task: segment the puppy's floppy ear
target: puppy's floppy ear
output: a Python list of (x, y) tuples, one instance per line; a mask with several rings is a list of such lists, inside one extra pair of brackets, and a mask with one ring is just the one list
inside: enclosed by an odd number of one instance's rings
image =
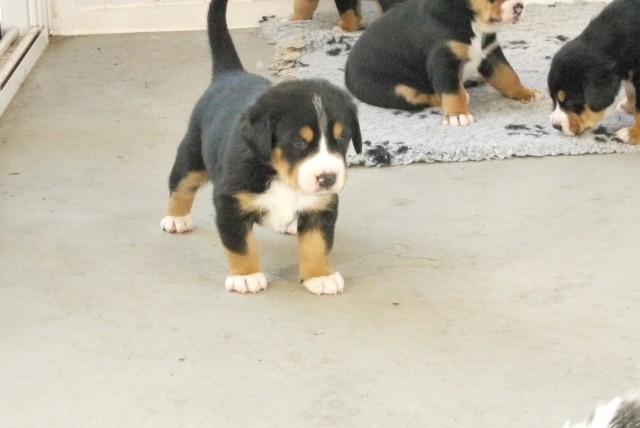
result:
[(357, 111), (355, 106), (352, 106), (350, 113), (351, 129), (352, 133), (351, 137), (353, 146), (357, 154), (360, 154), (362, 151), (362, 140)]
[(240, 126), (240, 133), (241, 137), (253, 151), (259, 159), (265, 162), (269, 161), (271, 157), (271, 151), (273, 147), (273, 131), (271, 122), (266, 114), (258, 114), (255, 109), (251, 109), (245, 113), (241, 119)]
[(604, 109), (611, 105), (614, 101), (621, 83), (621, 80), (615, 71), (615, 64), (609, 61), (598, 61), (592, 69), (587, 72), (586, 79), (586, 83), (584, 93), (586, 103), (594, 111), (599, 111)]

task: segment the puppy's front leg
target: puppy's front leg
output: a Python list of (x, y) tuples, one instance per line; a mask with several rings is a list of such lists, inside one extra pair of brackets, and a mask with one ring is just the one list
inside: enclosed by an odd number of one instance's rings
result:
[(317, 295), (342, 293), (344, 288), (344, 280), (338, 272), (333, 272), (329, 264), (329, 254), (333, 244), (334, 227), (337, 216), (337, 197), (335, 197), (335, 209), (319, 212), (301, 213), (298, 222), (298, 235), (300, 274), (302, 283), (309, 291)]
[(632, 76), (631, 82), (625, 83), (626, 101), (627, 105), (634, 103), (625, 110), (630, 113), (634, 114), (635, 122), (631, 127), (621, 129), (616, 132), (616, 136), (626, 143), (631, 144), (640, 144), (640, 95), (639, 97), (640, 89), (640, 72)]
[(509, 63), (504, 55), (500, 46), (494, 44), (487, 56), (481, 63), (478, 70), (483, 77), (499, 92), (506, 97), (526, 103), (539, 100), (543, 97), (539, 91), (523, 86), (518, 76)]
[(253, 220), (252, 216), (242, 212), (238, 209), (238, 205), (233, 197), (219, 197), (215, 199), (216, 213), (216, 221), (220, 237), (223, 244), (230, 272), (225, 281), (225, 286), (228, 291), (235, 291), (243, 293), (250, 292), (255, 293), (267, 288), (267, 279), (261, 270), (260, 265), (257, 245), (253, 231)]
[(475, 120), (469, 109), (468, 94), (464, 88), (461, 80), (461, 76), (464, 65), (469, 61), (469, 45), (456, 41), (452, 41), (447, 46), (434, 50), (430, 56), (427, 63), (427, 70), (434, 88), (436, 92), (440, 95), (443, 112), (443, 124), (454, 126), (467, 126), (475, 122)]

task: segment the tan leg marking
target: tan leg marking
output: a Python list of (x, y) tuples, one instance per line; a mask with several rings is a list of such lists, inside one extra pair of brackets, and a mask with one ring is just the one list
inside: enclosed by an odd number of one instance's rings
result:
[(466, 91), (461, 84), (458, 92), (454, 94), (448, 94), (446, 93), (442, 94), (442, 100), (443, 114), (446, 116), (450, 116), (467, 115), (470, 113), (468, 105), (468, 100)]
[(254, 234), (252, 229), (250, 229), (247, 234), (246, 239), (246, 252), (242, 254), (235, 253), (225, 248), (225, 255), (227, 259), (229, 267), (230, 275), (247, 275), (261, 272), (257, 245)]
[(300, 276), (302, 280), (306, 280), (312, 278), (330, 275), (332, 271), (329, 265), (328, 254), (325, 241), (320, 230), (309, 230), (300, 235), (298, 239), (299, 251)]
[(399, 84), (394, 87), (394, 92), (396, 95), (401, 97), (410, 104), (428, 107), (441, 106), (442, 102), (438, 94), (429, 94), (421, 92), (413, 88), (403, 84)]
[(340, 16), (341, 23), (340, 21), (339, 27), (346, 32), (351, 32), (358, 31), (360, 26), (360, 16), (356, 12), (352, 10), (348, 10)]
[(535, 100), (540, 95), (537, 91), (524, 87), (515, 71), (509, 66), (503, 63), (500, 63), (495, 66), (494, 73), (488, 78), (488, 82), (503, 95), (511, 99), (527, 102)]
[(623, 128), (615, 134), (622, 138), (627, 144), (640, 144), (640, 112), (636, 112), (634, 116), (636, 121), (632, 126), (628, 128)]
[(176, 189), (171, 192), (167, 208), (167, 215), (175, 217), (179, 217), (189, 215), (193, 204), (194, 199), (198, 189), (208, 180), (208, 176), (206, 172), (202, 171), (190, 171), (179, 183)]
[(312, 19), (313, 15), (319, 4), (319, 0), (294, 0), (294, 11), (289, 19), (293, 21), (303, 20), (307, 20)]

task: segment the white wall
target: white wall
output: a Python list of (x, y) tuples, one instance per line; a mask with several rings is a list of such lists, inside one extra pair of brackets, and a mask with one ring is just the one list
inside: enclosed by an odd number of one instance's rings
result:
[[(52, 34), (64, 35), (158, 31), (203, 30), (206, 26), (206, 11), (210, 0), (49, 0), (50, 30)], [(229, 0), (227, 19), (231, 28), (239, 28), (256, 27), (262, 16), (274, 15), (284, 17), (291, 13), (293, 0)], [(319, 10), (335, 10), (334, 0), (322, 0)]]
[[(50, 30), (52, 34), (65, 35), (159, 31), (201, 30), (205, 28), (205, 19), (208, 0), (49, 0)], [(256, 27), (261, 17), (272, 15), (284, 17), (291, 13), (293, 0), (230, 0), (227, 19), (231, 28)], [(334, 0), (321, 0), (319, 10), (335, 10)], [(523, 0), (527, 3), (539, 3), (574, 2), (574, 0)], [(605, 0), (586, 0), (590, 1), (607, 1)]]

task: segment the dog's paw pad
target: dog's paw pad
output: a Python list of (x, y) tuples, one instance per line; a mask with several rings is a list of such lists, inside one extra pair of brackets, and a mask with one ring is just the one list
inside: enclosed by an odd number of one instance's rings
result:
[(618, 103), (617, 108), (617, 110), (631, 114), (634, 114), (636, 109), (634, 103), (629, 101), (626, 97), (625, 99)]
[(473, 115), (469, 114), (462, 114), (460, 115), (456, 115), (444, 116), (442, 122), (444, 125), (455, 126), (467, 126), (474, 123), (475, 119)]
[(165, 231), (171, 233), (184, 233), (192, 230), (194, 227), (190, 214), (185, 216), (166, 216), (161, 222), (161, 228)]
[(256, 293), (267, 288), (267, 281), (265, 276), (262, 272), (259, 272), (247, 275), (236, 275), (228, 276), (225, 281), (225, 288), (229, 291), (234, 291), (242, 293), (251, 292)]
[(325, 294), (331, 294), (336, 295), (343, 292), (344, 288), (344, 281), (340, 273), (336, 272), (326, 276), (310, 278), (302, 283), (311, 293), (318, 295)]

